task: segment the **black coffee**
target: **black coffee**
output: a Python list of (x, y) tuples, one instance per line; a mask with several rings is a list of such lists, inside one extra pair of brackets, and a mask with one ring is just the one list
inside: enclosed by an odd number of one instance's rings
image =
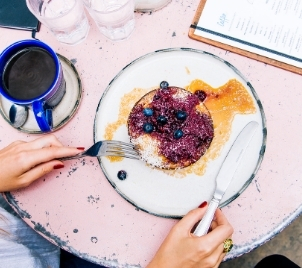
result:
[(20, 51), (13, 56), (7, 64), (4, 71), (3, 77), (3, 81), (5, 89), (8, 95), (15, 99), (22, 100), (29, 100), (40, 96), (49, 89), (55, 78), (56, 69), (54, 60), (50, 54), (45, 50), (38, 47), (31, 47)]

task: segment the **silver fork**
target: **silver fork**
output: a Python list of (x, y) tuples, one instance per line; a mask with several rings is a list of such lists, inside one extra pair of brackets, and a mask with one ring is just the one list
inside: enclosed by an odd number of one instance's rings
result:
[(105, 141), (101, 141), (97, 142), (87, 150), (78, 154), (74, 156), (60, 158), (57, 160), (63, 161), (67, 160), (76, 159), (88, 156), (90, 157), (105, 156), (116, 156), (128, 158), (137, 160), (141, 159), (138, 152), (132, 144), (119, 141), (107, 140), (103, 140)]

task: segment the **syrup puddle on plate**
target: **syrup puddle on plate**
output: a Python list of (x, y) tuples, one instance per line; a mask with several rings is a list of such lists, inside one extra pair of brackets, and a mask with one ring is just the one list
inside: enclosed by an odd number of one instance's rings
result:
[[(185, 89), (193, 93), (198, 90), (204, 91), (207, 95), (207, 96), (203, 103), (206, 106), (210, 113), (214, 124), (214, 137), (208, 150), (197, 162), (185, 168), (172, 170), (157, 169), (171, 176), (182, 178), (189, 174), (193, 173), (199, 176), (204, 175), (208, 162), (218, 157), (223, 146), (230, 137), (232, 124), (235, 115), (239, 114), (243, 115), (256, 113), (256, 108), (252, 97), (241, 83), (237, 79), (232, 79), (223, 85), (217, 88), (213, 88), (202, 80), (196, 79), (191, 82)], [(107, 125), (105, 131), (105, 140), (112, 140), (119, 127), (127, 124), (128, 117), (135, 103), (148, 92), (159, 87), (155, 87), (151, 89), (147, 89), (135, 88), (130, 92), (124, 95), (120, 101), (118, 119), (114, 122)], [(112, 162), (122, 161), (122, 158), (118, 157), (107, 157)], [(174, 87), (178, 85), (170, 85)]]

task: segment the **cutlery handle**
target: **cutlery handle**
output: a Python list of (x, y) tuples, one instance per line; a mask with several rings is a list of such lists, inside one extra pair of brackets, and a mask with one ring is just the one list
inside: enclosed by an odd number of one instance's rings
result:
[(87, 156), (83, 154), (78, 154), (73, 156), (67, 157), (58, 158), (57, 160), (62, 161), (70, 160), (74, 159), (78, 159)]
[(204, 216), (197, 226), (194, 232), (195, 235), (198, 236), (202, 236), (206, 234), (207, 234), (208, 231), (214, 216), (215, 212), (218, 207), (219, 201), (213, 198), (210, 202), (209, 206), (208, 207)]

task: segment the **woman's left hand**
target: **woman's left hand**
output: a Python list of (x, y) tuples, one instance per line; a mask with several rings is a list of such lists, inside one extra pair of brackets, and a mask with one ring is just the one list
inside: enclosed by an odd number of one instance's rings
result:
[(81, 152), (83, 148), (80, 149), (63, 146), (54, 135), (50, 134), (29, 142), (17, 141), (0, 150), (0, 192), (15, 190), (29, 185), (34, 181), (44, 175), (55, 169), (64, 167), (63, 163), (55, 158), (75, 155)]

